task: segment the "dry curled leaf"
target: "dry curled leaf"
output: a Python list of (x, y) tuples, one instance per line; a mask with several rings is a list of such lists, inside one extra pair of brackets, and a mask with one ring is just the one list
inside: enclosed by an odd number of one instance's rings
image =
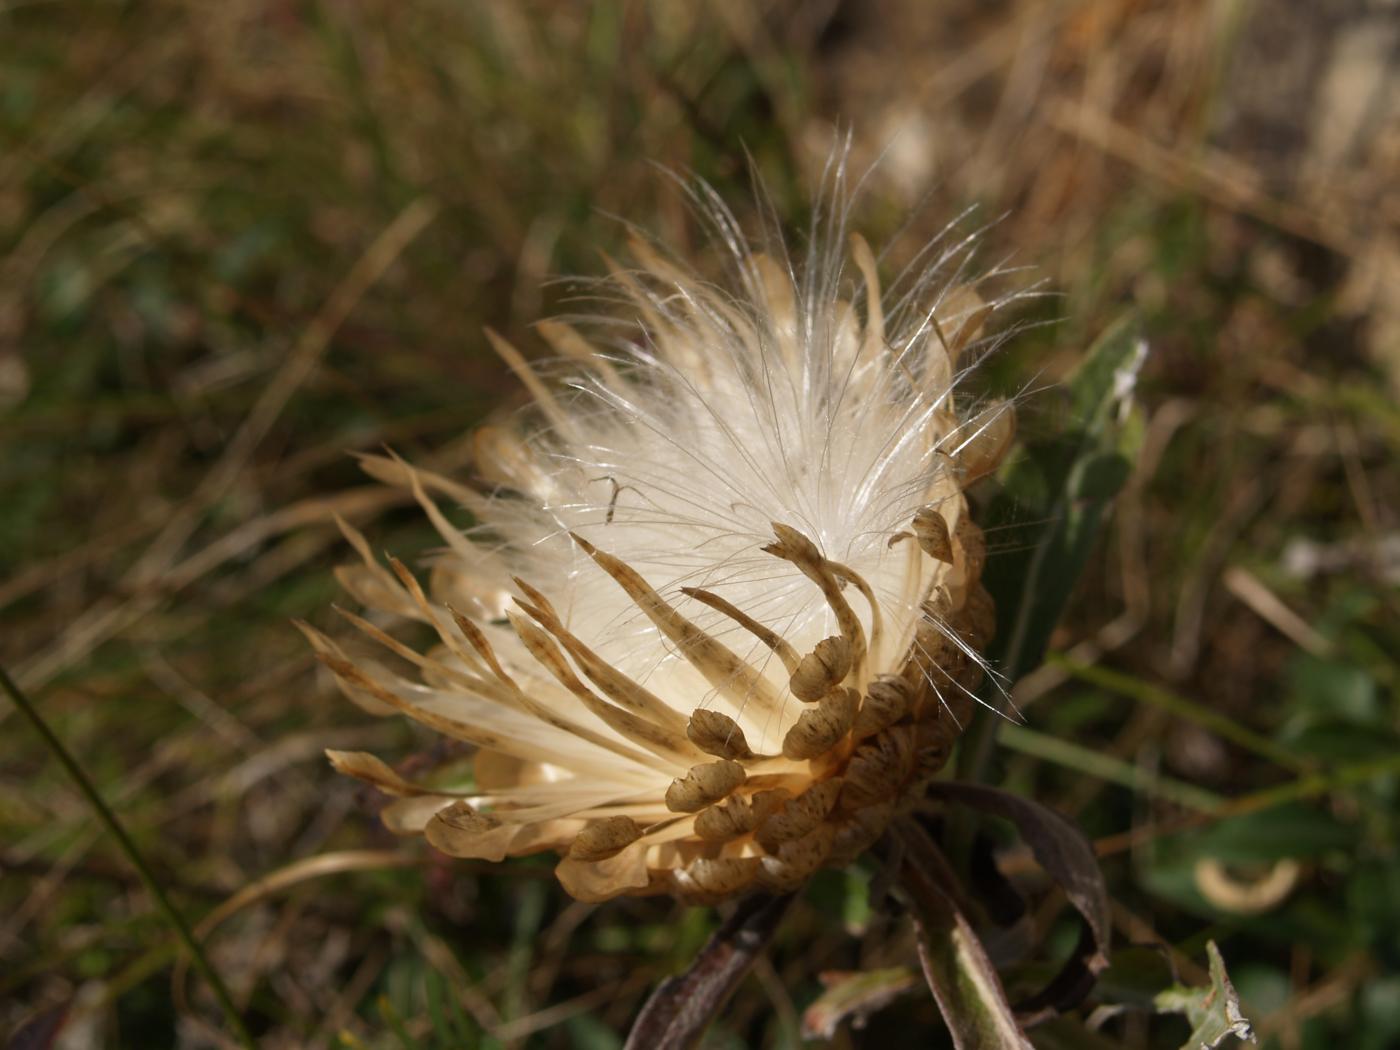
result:
[(1207, 946), (1211, 984), (1203, 987), (1173, 986), (1158, 994), (1153, 1001), (1158, 1013), (1183, 1013), (1192, 1025), (1191, 1035), (1179, 1050), (1216, 1050), (1231, 1036), (1252, 1043), (1256, 1042), (1251, 1023), (1243, 1015), (1238, 995), (1229, 978), (1221, 955), (1214, 941), (1208, 941)]
[(804, 1039), (833, 1039), (842, 1022), (849, 1020), (853, 1028), (862, 1028), (869, 1016), (918, 987), (918, 976), (906, 967), (895, 967), (869, 971), (828, 971), (818, 975), (825, 990), (803, 1013), (801, 1034)]

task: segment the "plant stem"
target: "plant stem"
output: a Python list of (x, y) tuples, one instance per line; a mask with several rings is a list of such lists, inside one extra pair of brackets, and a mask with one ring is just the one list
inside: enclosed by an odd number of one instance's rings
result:
[(145, 886), (189, 953), (193, 964), (210, 986), (230, 1027), (243, 1045), (253, 1050), (254, 1043), (224, 983), (205, 956), (185, 921), (166, 895), (147, 863), (112, 811), (105, 803), (94, 785), (27, 697), (4, 669), (0, 666), (0, 686), (40, 735), (48, 749), (60, 762), (103, 824), (134, 867)]
[(636, 1020), (623, 1050), (686, 1050), (697, 1045), (703, 1033), (773, 938), (796, 895), (777, 897), (759, 894), (745, 899), (696, 956), (685, 973), (667, 978), (656, 988)]

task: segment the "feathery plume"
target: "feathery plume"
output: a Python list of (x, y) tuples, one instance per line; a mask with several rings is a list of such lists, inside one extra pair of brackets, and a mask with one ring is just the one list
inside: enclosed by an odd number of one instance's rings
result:
[[(876, 258), (860, 236), (845, 237), (845, 203), (829, 206), (802, 268), (779, 251), (749, 251), (732, 216), (704, 186), (691, 188), (731, 255), (732, 283), (718, 288), (640, 237), (632, 242), (635, 269), (616, 267), (605, 287), (624, 305), (590, 335), (563, 321), (541, 322), (540, 335), (572, 369), (566, 383), (549, 383), (500, 335), (486, 337), (533, 395), (535, 426), (485, 427), (474, 437), (481, 491), (388, 457), (366, 457), (371, 475), (410, 490), (445, 542), (426, 587), (397, 559), (381, 564), (358, 531), (342, 526), (360, 561), (339, 574), (344, 587), (367, 609), (430, 626), (440, 644), (420, 653), (359, 615), (349, 621), (418, 673), (410, 679), (373, 660), (352, 660), (336, 641), (306, 626), (309, 639), (350, 698), (375, 713), (400, 713), (474, 748), (472, 777), (456, 791), (409, 781), (369, 754), (329, 752), (335, 767), (396, 797), (383, 813), (387, 825), (455, 856), (490, 859), (554, 850), (563, 887), (582, 901), (660, 892), (708, 903), (754, 887), (788, 892), (821, 867), (844, 864), (868, 848), (941, 768), (971, 712), (995, 613), (980, 580), (986, 544), (968, 512), (966, 486), (996, 468), (1013, 440), (1014, 412), (1006, 402), (967, 411), (956, 392), (993, 309), (968, 277), (969, 241), (945, 237), (926, 251), (904, 286), (882, 295)], [(478, 523), (462, 532), (441, 511), (444, 501), (466, 507)]]

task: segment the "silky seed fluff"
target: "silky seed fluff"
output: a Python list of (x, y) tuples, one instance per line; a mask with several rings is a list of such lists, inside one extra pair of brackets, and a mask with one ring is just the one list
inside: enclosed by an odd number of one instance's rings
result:
[[(633, 238), (630, 267), (616, 266), (596, 298), (610, 301), (609, 320), (541, 322), (537, 331), (561, 362), (561, 379), (546, 378), (499, 335), (486, 336), (532, 395), (531, 410), (475, 434), (473, 485), (379, 455), (364, 460), (379, 481), (408, 488), (444, 541), (421, 574), (375, 555), (360, 532), (342, 525), (358, 560), (337, 575), (364, 612), (344, 615), (374, 646), (302, 628), (349, 698), (374, 713), (399, 713), (470, 746), (470, 775), (415, 783), (369, 753), (329, 751), (333, 765), (391, 795), (384, 823), (454, 856), (492, 860), (553, 850), (561, 885), (579, 900), (662, 893), (708, 903), (755, 888), (789, 892), (822, 867), (845, 864), (872, 844), (940, 769), (971, 712), (995, 613), (981, 581), (985, 539), (969, 516), (965, 488), (998, 466), (1013, 438), (1011, 404), (965, 405), (956, 388), (972, 360), (996, 341), (983, 327), (1005, 300), (986, 300), (969, 277), (970, 241), (947, 234), (928, 248), (890, 293), (882, 296), (877, 261), (863, 239), (845, 234), (845, 205), (827, 210), (799, 267), (779, 249), (749, 250), (732, 217), (705, 188), (692, 188), (731, 263), (727, 282), (710, 284), (650, 241)], [(437, 643), (420, 651), (396, 638), (411, 621), (427, 626)], [(461, 508), (476, 522), (463, 531), (447, 515)]]

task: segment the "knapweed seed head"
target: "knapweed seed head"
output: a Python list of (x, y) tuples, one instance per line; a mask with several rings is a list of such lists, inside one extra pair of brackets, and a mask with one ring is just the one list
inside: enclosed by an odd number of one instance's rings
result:
[[(711, 285), (646, 241), (633, 243), (634, 268), (616, 267), (606, 285), (611, 317), (585, 331), (561, 321), (541, 323), (539, 333), (567, 365), (565, 382), (546, 382), (509, 343), (487, 336), (533, 395), (531, 423), (481, 429), (475, 437), (475, 488), (388, 457), (367, 457), (370, 473), (410, 490), (445, 542), (424, 583), (395, 558), (381, 564), (358, 531), (344, 528), (360, 559), (339, 577), (370, 616), (345, 615), (390, 656), (353, 658), (332, 638), (305, 630), (349, 697), (376, 713), (398, 712), (472, 747), (472, 777), (463, 785), (416, 784), (369, 754), (330, 752), (334, 765), (396, 797), (382, 813), (387, 825), (455, 856), (491, 859), (555, 850), (562, 886), (582, 901), (659, 892), (707, 903), (753, 888), (792, 891), (822, 866), (844, 865), (872, 844), (940, 769), (970, 714), (995, 618), (980, 579), (986, 546), (963, 493), (998, 464), (1012, 440), (1011, 405), (964, 406), (956, 390), (993, 308), (967, 278), (968, 243), (946, 238), (926, 253), (904, 288), (882, 297), (875, 257), (860, 237), (846, 238), (841, 215), (814, 233), (806, 266), (794, 267), (781, 251), (747, 251), (727, 210), (706, 204), (735, 271), (728, 287)], [(438, 644), (420, 653), (386, 631), (395, 619), (429, 626)], [(440, 507), (463, 506), (477, 523), (459, 530)]]

